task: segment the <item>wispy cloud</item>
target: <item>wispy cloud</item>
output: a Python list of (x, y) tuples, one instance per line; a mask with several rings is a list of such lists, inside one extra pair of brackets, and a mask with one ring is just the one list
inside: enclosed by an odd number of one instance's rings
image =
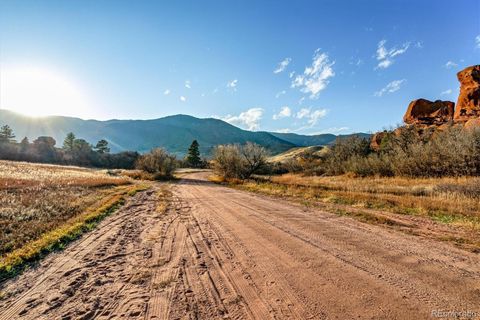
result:
[(235, 91), (237, 90), (238, 80), (239, 79), (235, 79), (233, 80), (228, 82), (226, 86), (227, 86), (228, 89)]
[(291, 109), (287, 106), (283, 106), (285, 107), (282, 107), (279, 113), (274, 115), (273, 114), (273, 119), (276, 120), (283, 118), (290, 117), (291, 117), (292, 113)]
[(317, 124), (319, 120), (327, 115), (327, 109), (321, 109), (313, 110), (313, 112), (311, 108), (302, 108), (296, 113), (295, 117), (298, 119), (306, 119), (307, 121), (308, 127), (312, 127)]
[(387, 93), (392, 93), (398, 91), (406, 80), (407, 79), (402, 79), (400, 80), (396, 80), (392, 81), (385, 86), (385, 87), (378, 91), (374, 93), (374, 96), (379, 97), (380, 97)]
[(442, 90), (441, 95), (448, 95), (452, 94), (453, 90), (452, 89), (448, 89), (443, 91)]
[(283, 90), (279, 92), (275, 95), (275, 99), (276, 97), (277, 99), (281, 96), (286, 94), (286, 90)]
[(385, 45), (387, 41), (384, 39), (379, 42), (377, 46), (376, 57), (378, 63), (375, 69), (386, 69), (394, 63), (394, 57), (404, 54), (410, 46), (410, 42), (406, 42), (400, 48), (394, 47), (388, 50)]
[(327, 134), (327, 133), (334, 134), (339, 134), (349, 130), (351, 129), (348, 127), (330, 127), (332, 128), (323, 129), (323, 130), (312, 133), (310, 134), (314, 135)]
[(286, 58), (280, 62), (276, 68), (273, 72), (273, 73), (277, 74), (283, 72), (287, 67), (290, 63), (292, 59), (287, 57), (288, 58)]
[(227, 122), (241, 127), (250, 130), (258, 130), (260, 125), (260, 121), (262, 118), (264, 111), (262, 108), (252, 108), (242, 112), (238, 115), (228, 115), (224, 117), (216, 117)]
[(475, 47), (478, 49), (480, 49), (480, 34), (476, 36), (475, 41)]
[(326, 53), (322, 53), (318, 48), (314, 54), (312, 64), (311, 66), (305, 68), (303, 74), (296, 76), (293, 80), (291, 84), (291, 88), (300, 88), (300, 91), (306, 93), (310, 94), (310, 99), (316, 99), (321, 91), (325, 89), (329, 82), (329, 79), (335, 75), (334, 71), (332, 67), (335, 62), (330, 62), (329, 57)]
[(450, 69), (450, 68), (458, 66), (458, 64), (452, 61), (447, 61), (444, 66), (445, 68)]
[(287, 128), (283, 128), (285, 129), (280, 129), (274, 130), (274, 132), (281, 133), (290, 133), (291, 131), (291, 129)]
[(185, 102), (186, 102), (187, 98), (185, 96), (181, 96), (179, 97), (180, 101)]
[(191, 84), (190, 80), (186, 80), (185, 83), (185, 88), (190, 89), (191, 89)]
[(163, 93), (165, 95), (169, 95), (171, 93), (170, 89), (166, 89)]

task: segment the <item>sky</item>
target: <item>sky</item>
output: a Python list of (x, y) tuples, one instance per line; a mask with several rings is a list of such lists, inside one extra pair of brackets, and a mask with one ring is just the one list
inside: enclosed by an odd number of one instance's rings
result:
[(420, 98), (456, 101), (459, 89), (456, 73), (465, 67), (480, 63), (480, 0), (436, 0), (278, 1), (121, 1), (20, 1), (0, 0), (0, 107), (33, 116), (62, 115), (91, 119), (149, 119), (178, 114), (219, 118), (245, 129), (260, 131), (290, 132), (302, 134), (373, 132), (398, 125), (410, 101)]

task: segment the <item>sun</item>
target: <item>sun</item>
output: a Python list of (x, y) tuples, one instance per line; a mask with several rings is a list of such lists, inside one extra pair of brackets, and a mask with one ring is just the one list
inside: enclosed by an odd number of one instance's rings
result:
[(91, 106), (86, 96), (79, 85), (65, 75), (50, 68), (38, 67), (16, 67), (0, 69), (0, 108), (8, 109), (28, 116), (35, 117), (54, 115), (74, 116), (83, 117), (88, 116), (91, 112)]

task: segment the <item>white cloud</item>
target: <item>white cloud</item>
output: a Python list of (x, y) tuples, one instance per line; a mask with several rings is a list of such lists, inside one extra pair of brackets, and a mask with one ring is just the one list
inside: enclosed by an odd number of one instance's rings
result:
[(476, 48), (479, 49), (480, 49), (480, 34), (476, 36), (475, 40)]
[(285, 129), (280, 129), (274, 130), (274, 132), (281, 133), (290, 133), (291, 131), (291, 129), (287, 128), (283, 128)]
[(374, 96), (379, 97), (383, 96), (386, 93), (392, 93), (398, 91), (401, 87), (404, 82), (406, 82), (406, 79), (402, 79), (400, 80), (396, 80), (392, 81), (385, 86), (385, 87), (378, 91), (374, 93)]
[(324, 53), (321, 53), (319, 49), (317, 49), (314, 54), (312, 64), (311, 66), (305, 68), (303, 74), (296, 76), (291, 83), (291, 87), (294, 88), (299, 87), (301, 91), (305, 93), (309, 93), (311, 99), (316, 99), (321, 91), (325, 89), (329, 82), (329, 78), (333, 77), (335, 74), (332, 67), (335, 62), (330, 62), (328, 55)]
[(273, 72), (273, 73), (277, 74), (283, 72), (290, 63), (292, 59), (290, 58), (286, 58), (280, 62), (277, 67)]
[(404, 43), (401, 48), (394, 47), (388, 50), (385, 45), (387, 41), (384, 39), (379, 42), (377, 48), (376, 55), (376, 59), (379, 61), (375, 69), (386, 69), (394, 63), (394, 57), (398, 56), (406, 52), (410, 46), (410, 42)]
[(163, 93), (165, 95), (169, 95), (171, 93), (170, 89), (166, 89)]
[(286, 94), (286, 90), (283, 90), (279, 92), (275, 95), (275, 99), (276, 97), (277, 99), (281, 96)]
[(445, 68), (450, 69), (450, 68), (458, 66), (458, 64), (452, 61), (447, 61), (444, 66)]
[(313, 127), (318, 121), (319, 120), (327, 115), (327, 109), (319, 109), (312, 111), (311, 108), (302, 108), (296, 113), (295, 117), (299, 119), (306, 119), (308, 124), (308, 127)]
[(350, 130), (350, 128), (348, 127), (333, 127), (322, 130), (310, 134), (314, 135), (327, 134), (327, 133), (334, 134), (339, 134), (346, 131)]
[(188, 80), (186, 80), (185, 83), (185, 88), (190, 89), (191, 89), (191, 82)]
[(179, 101), (186, 102), (187, 98), (186, 100), (186, 97), (182, 96), (181, 95), (179, 99), (181, 100)]
[(301, 110), (297, 112), (296, 116), (298, 119), (302, 119), (309, 115), (310, 113), (310, 109), (306, 108), (302, 108)]
[(228, 115), (220, 119), (232, 124), (245, 128), (249, 130), (258, 130), (260, 125), (259, 123), (262, 118), (264, 111), (262, 108), (251, 108), (246, 111), (242, 112), (238, 115)]
[(310, 126), (314, 126), (318, 121), (320, 119), (326, 116), (327, 112), (327, 110), (325, 109), (321, 109), (311, 112), (309, 118), (308, 123)]
[(289, 78), (293, 78), (295, 74), (295, 71), (293, 71), (289, 73)]
[(452, 89), (448, 89), (446, 90), (441, 92), (441, 95), (448, 95), (452, 94), (453, 90)]
[(291, 109), (287, 106), (283, 106), (285, 107), (282, 107), (279, 113), (274, 115), (273, 114), (273, 119), (276, 120), (283, 118), (290, 117), (291, 117), (292, 113)]
[(238, 84), (238, 79), (234, 79), (234, 80), (228, 82), (226, 86), (228, 86), (226, 87), (230, 89), (234, 91), (238, 90), (236, 88)]

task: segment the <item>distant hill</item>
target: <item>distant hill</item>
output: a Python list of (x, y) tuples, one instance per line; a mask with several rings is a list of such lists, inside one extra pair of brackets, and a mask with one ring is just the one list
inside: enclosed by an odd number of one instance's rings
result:
[(291, 133), (270, 133), (273, 135), (281, 139), (289, 142), (294, 144), (299, 147), (318, 146), (333, 144), (338, 137), (348, 137), (354, 135), (365, 138), (369, 138), (371, 134), (362, 133), (358, 133), (346, 135), (323, 134), (315, 135), (302, 135)]
[(25, 136), (32, 140), (40, 136), (52, 136), (57, 142), (57, 146), (61, 146), (67, 133), (72, 132), (79, 138), (83, 138), (92, 144), (103, 138), (110, 142), (112, 152), (131, 150), (145, 152), (155, 147), (162, 147), (172, 153), (183, 156), (193, 140), (197, 139), (200, 145), (201, 154), (209, 155), (215, 146), (220, 144), (237, 143), (242, 144), (249, 141), (259, 144), (267, 148), (271, 154), (277, 154), (298, 146), (325, 145), (333, 142), (337, 136), (333, 135), (305, 136), (301, 135), (263, 132), (254, 132), (241, 129), (221, 120), (211, 118), (201, 119), (186, 115), (177, 115), (151, 120), (110, 120), (106, 121), (90, 120), (68, 117), (54, 116), (39, 118), (31, 118), (4, 109), (0, 111), (0, 125), (9, 124), (13, 129), (19, 141)]

